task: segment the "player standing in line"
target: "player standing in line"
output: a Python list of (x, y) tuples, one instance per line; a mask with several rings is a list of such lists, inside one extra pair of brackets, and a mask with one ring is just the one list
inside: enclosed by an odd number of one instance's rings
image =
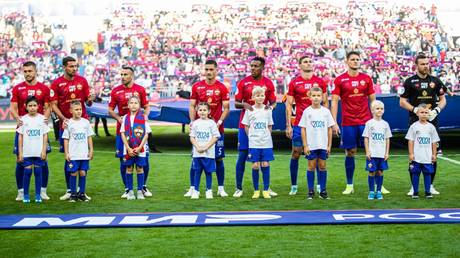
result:
[[(123, 156), (124, 158), (123, 151), (124, 146), (120, 132), (120, 128), (123, 121), (121, 117), (129, 113), (128, 100), (133, 96), (137, 96), (140, 100), (140, 104), (143, 109), (147, 119), (150, 112), (150, 107), (146, 95), (145, 88), (134, 83), (134, 68), (127, 66), (122, 66), (120, 74), (121, 76), (122, 84), (113, 88), (111, 94), (110, 100), (108, 108), (109, 115), (117, 121), (116, 138), (116, 152), (115, 156), (120, 159), (120, 174), (126, 191), (122, 194), (121, 198), (127, 198), (128, 193), (129, 191), (126, 180), (126, 168), (124, 165)], [(146, 165), (143, 170), (144, 172), (144, 183), (146, 184), (149, 172), (149, 161), (147, 157), (146, 161)], [(146, 198), (152, 196), (152, 194), (146, 186), (145, 184), (142, 190), (143, 190), (143, 194)], [(117, 108), (118, 112), (115, 112), (115, 108)]]
[[(13, 117), (17, 122), (17, 127), (23, 125), (21, 117), (27, 114), (26, 105), (26, 100), (31, 96), (35, 96), (38, 106), (37, 113), (44, 115), (44, 120), (46, 125), (50, 116), (49, 102), (50, 92), (49, 88), (44, 84), (37, 81), (37, 77), (36, 64), (30, 60), (22, 64), (22, 70), (24, 75), (25, 81), (13, 87), (10, 105), (10, 111)], [(18, 190), (18, 194), (15, 201), (23, 201), (23, 187), (22, 189), (24, 174), (24, 167), (20, 164), (16, 164), (16, 181)], [(46, 192), (47, 188), (49, 173), (48, 164), (45, 159), (42, 169), (42, 184), (40, 193), (42, 200), (48, 200), (50, 199)], [(18, 134), (16, 131), (15, 138), (14, 149), (13, 153), (17, 155), (18, 141)], [(47, 143), (47, 152), (52, 151)]]
[[(417, 69), (416, 74), (406, 79), (403, 85), (402, 92), (400, 92), (400, 106), (408, 111), (409, 111), (409, 126), (418, 121), (417, 112), (418, 111), (417, 106), (420, 104), (425, 103), (430, 110), (430, 115), (428, 121), (434, 125), (439, 135), (439, 120), (437, 116), (446, 106), (447, 102), (445, 96), (447, 89), (440, 79), (429, 74), (430, 72), (429, 59), (425, 54), (420, 54), (415, 58), (415, 62)], [(437, 169), (437, 164), (436, 160), (433, 164), (434, 169), (431, 175), (431, 181), (430, 192), (433, 194), (440, 194), (434, 187), (433, 184)], [(413, 188), (406, 195), (413, 195)], [(411, 173), (409, 171), (410, 178), (412, 179)]]
[(412, 178), (411, 183), (412, 181), (413, 192), (412, 199), (419, 199), (419, 178), (421, 173), (423, 173), (424, 179), (425, 197), (429, 199), (434, 197), (430, 191), (431, 183), (431, 176), (434, 171), (433, 163), (436, 162), (437, 156), (437, 143), (440, 140), (434, 125), (428, 122), (430, 115), (430, 110), (427, 104), (423, 103), (417, 106), (417, 113), (419, 120), (411, 125), (406, 135), (408, 142), (409, 158), (410, 164), (409, 168)]
[[(299, 60), (300, 75), (291, 80), (287, 94), (286, 109), (286, 136), (290, 139), (292, 139), (292, 153), (290, 163), (291, 189), (288, 195), (295, 195), (297, 192), (297, 179), (299, 158), (303, 151), (302, 147), (301, 129), (298, 125), (304, 110), (312, 104), (309, 95), (310, 89), (314, 87), (320, 87), (323, 93), (322, 100), (323, 106), (327, 108), (329, 105), (327, 93), (327, 86), (323, 80), (317, 76), (313, 74), (313, 60), (311, 56), (302, 56)], [(295, 110), (296, 114), (295, 121), (291, 125), (293, 104), (295, 101)]]
[(213, 199), (212, 184), (212, 173), (216, 171), (216, 163), (215, 158), (216, 156), (215, 145), (220, 136), (219, 130), (213, 119), (209, 119), (211, 108), (210, 104), (206, 102), (200, 102), (196, 107), (199, 118), (193, 122), (190, 133), (190, 140), (193, 146), (193, 153), (192, 168), (195, 172), (194, 177), (194, 185), (193, 192), (191, 195), (191, 199), (199, 199), (199, 189), (202, 171), (205, 170), (206, 184), (206, 199)]
[(25, 102), (28, 114), (21, 117), (22, 125), (17, 130), (19, 135), (18, 140), (18, 157), (17, 162), (23, 166), (24, 173), (23, 184), (23, 203), (30, 203), (29, 188), (32, 173), (32, 169), (35, 177), (35, 202), (40, 203), (42, 202), (41, 196), (42, 176), (42, 168), (46, 159), (46, 148), (48, 140), (47, 133), (49, 132), (49, 128), (47, 124), (45, 124), (45, 117), (38, 113), (39, 104), (36, 97), (30, 95)]
[[(77, 200), (86, 201), (90, 201), (86, 196), (86, 180), (87, 172), (89, 169), (89, 160), (92, 160), (93, 156), (93, 145), (92, 136), (95, 135), (88, 120), (82, 117), (82, 105), (80, 101), (73, 101), (70, 105), (72, 116), (63, 132), (62, 137), (64, 140), (64, 149), (67, 166), (66, 170), (70, 172), (70, 177), (69, 182), (71, 191), (70, 202), (76, 202)], [(79, 178), (78, 183), (79, 191), (77, 194), (77, 187), (76, 183), (78, 174)]]
[(318, 180), (320, 187), (320, 191), (319, 195), (321, 199), (330, 199), (326, 190), (327, 176), (327, 170), (326, 161), (331, 151), (332, 141), (332, 127), (336, 124), (330, 112), (330, 110), (322, 106), (321, 103), (324, 99), (324, 94), (322, 89), (316, 86), (309, 90), (310, 99), (312, 104), (304, 110), (298, 125), (301, 127), (301, 135), (303, 150), (308, 160), (308, 167), (306, 175), (307, 176), (308, 192), (307, 198), (311, 200), (314, 196), (314, 173), (315, 169), (318, 169)]
[(131, 200), (136, 199), (133, 189), (133, 173), (134, 165), (136, 165), (137, 179), (137, 199), (145, 199), (143, 190), (144, 184), (144, 168), (147, 164), (147, 144), (148, 134), (152, 132), (145, 115), (141, 109), (141, 102), (138, 96), (132, 95), (128, 101), (129, 112), (121, 118), (122, 120), (120, 131), (121, 137), (124, 145), (123, 152), (124, 157), (123, 160), (123, 164), (126, 168), (126, 184), (128, 188), (127, 200)]
[(384, 103), (378, 100), (376, 100), (371, 103), (371, 108), (373, 115), (373, 119), (367, 121), (362, 135), (364, 138), (364, 142), (366, 154), (366, 165), (365, 169), (369, 172), (368, 177), (368, 182), (369, 190), (368, 199), (371, 200), (375, 199), (382, 200), (383, 196), (381, 190), (383, 183), (383, 172), (388, 169), (388, 165), (387, 161), (389, 157), (390, 143), (390, 139), (392, 136), (391, 130), (388, 123), (382, 119), (384, 111)]
[[(235, 97), (235, 106), (237, 109), (241, 109), (238, 137), (238, 158), (236, 164), (236, 190), (232, 197), (240, 198), (243, 194), (242, 185), (246, 161), (248, 157), (248, 137), (245, 131), (245, 127), (241, 122), (244, 116), (245, 111), (249, 110), (253, 111), (254, 100), (252, 100), (252, 89), (257, 86), (265, 88), (265, 96), (264, 105), (273, 110), (276, 106), (275, 88), (271, 80), (263, 76), (262, 74), (265, 64), (265, 59), (261, 57), (255, 57), (250, 61), (251, 75), (242, 79), (237, 86), (237, 91)], [(275, 196), (278, 194), (269, 189), (270, 196)]]
[(264, 88), (257, 86), (252, 89), (252, 100), (256, 103), (252, 106), (252, 110), (246, 110), (243, 119), (241, 123), (245, 126), (245, 130), (248, 137), (249, 145), (249, 149), (248, 160), (253, 162), (252, 169), (252, 175), (254, 190), (253, 199), (257, 199), (260, 197), (259, 184), (259, 170), (262, 170), (263, 182), (263, 198), (272, 198), (269, 192), (270, 182), (270, 161), (274, 160), (273, 149), (273, 144), (271, 135), (273, 123), (272, 110), (264, 105), (264, 102), (266, 98)]
[[(51, 106), (54, 113), (59, 117), (60, 129), (59, 135), (60, 143), (60, 152), (64, 152), (64, 142), (62, 138), (62, 134), (65, 127), (67, 127), (69, 120), (72, 116), (70, 112), (70, 103), (74, 101), (80, 101), (82, 104), (82, 117), (88, 119), (88, 117), (84, 103), (89, 106), (91, 105), (95, 97), (93, 93), (90, 93), (90, 88), (86, 79), (83, 77), (77, 74), (78, 65), (75, 58), (68, 56), (62, 60), (64, 70), (64, 74), (53, 81), (50, 87), (50, 92)], [(65, 194), (59, 198), (62, 200), (69, 200), (71, 195), (70, 186), (70, 173), (65, 169), (68, 167), (67, 160), (65, 160), (64, 169), (65, 178), (67, 190)], [(91, 199), (88, 195), (86, 198)]]
[[(223, 123), (229, 113), (229, 92), (224, 84), (216, 80), (217, 72), (217, 62), (213, 60), (207, 60), (205, 63), (205, 79), (194, 84), (192, 87), (189, 110), (190, 125), (192, 129), (197, 114), (197, 110), (196, 108), (198, 103), (205, 102), (210, 105), (210, 115), (219, 128), (220, 136), (216, 144), (216, 152), (215, 156), (216, 168), (216, 173), (218, 184), (218, 189), (217, 196), (226, 197), (229, 195), (225, 192), (224, 185), (225, 172), (223, 158), (225, 157), (224, 138), (224, 127)], [(195, 172), (192, 163), (190, 170), (190, 188), (184, 196), (186, 197), (190, 197), (194, 189)]]

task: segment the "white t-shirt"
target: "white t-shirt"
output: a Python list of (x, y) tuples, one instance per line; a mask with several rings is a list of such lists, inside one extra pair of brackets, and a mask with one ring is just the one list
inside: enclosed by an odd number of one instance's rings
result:
[(378, 120), (372, 119), (366, 122), (364, 130), (362, 136), (369, 139), (369, 149), (372, 158), (384, 158), (386, 151), (386, 140), (392, 137), (391, 130), (388, 123), (383, 120)]
[[(148, 144), (147, 140), (144, 147), (144, 151), (138, 154), (137, 156), (142, 157), (146, 157), (146, 154), (148, 150)], [(127, 115), (125, 115), (122, 117), (122, 121), (120, 129), (120, 133), (124, 133), (125, 131), (125, 120)], [(145, 134), (147, 134), (151, 133), (151, 129), (148, 123), (148, 121), (146, 121), (145, 124)], [(133, 130), (133, 127), (135, 116), (132, 115), (130, 118), (131, 130)], [(127, 151), (125, 147), (123, 149), (123, 154), (126, 155), (127, 153)]]
[[(202, 119), (198, 119), (193, 122), (193, 126), (191, 128), (189, 136), (195, 138), (199, 146), (204, 146), (211, 141), (213, 137), (219, 138), (220, 134), (216, 123), (212, 119), (208, 119), (204, 120)], [(199, 153), (196, 149), (193, 145), (193, 158), (208, 158), (215, 159), (215, 144), (206, 151), (207, 152)]]
[(45, 124), (43, 115), (39, 114), (33, 117), (32, 117), (27, 114), (21, 117), (23, 125), (18, 128), (17, 131), (19, 134), (23, 135), (23, 158), (32, 157), (41, 157), (41, 154), (43, 146), (43, 141), (44, 135), (48, 133), (50, 129), (47, 124)]
[(89, 149), (88, 138), (94, 135), (90, 122), (86, 118), (81, 118), (78, 120), (70, 119), (67, 128), (64, 129), (62, 137), (64, 139), (69, 139), (69, 154), (71, 160), (89, 160)]
[(272, 109), (265, 109), (265, 107), (257, 108), (253, 105), (253, 111), (246, 110), (243, 118), (241, 124), (249, 126), (248, 134), (249, 148), (273, 148), (273, 144), (270, 129), (269, 131), (269, 126), (274, 124), (272, 116)]
[(314, 108), (311, 106), (305, 109), (298, 125), (302, 127), (306, 128), (307, 143), (310, 150), (320, 150), (318, 149), (326, 150), (328, 146), (328, 128), (334, 126), (335, 122), (330, 112), (326, 107), (320, 106), (320, 108)]
[(414, 159), (417, 163), (426, 164), (432, 164), (431, 158), (433, 154), (432, 151), (432, 144), (440, 141), (439, 137), (434, 126), (430, 123), (423, 124), (418, 121), (411, 125), (407, 133), (405, 138), (408, 140), (414, 141)]

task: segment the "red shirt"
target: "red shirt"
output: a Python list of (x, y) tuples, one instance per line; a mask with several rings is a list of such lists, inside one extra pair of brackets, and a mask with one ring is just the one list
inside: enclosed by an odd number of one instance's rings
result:
[[(136, 84), (134, 84), (129, 88), (124, 85), (120, 85), (113, 88), (111, 92), (110, 97), (109, 107), (114, 108), (112, 109), (118, 108), (118, 112), (119, 116), (125, 115), (129, 112), (128, 105), (128, 101), (131, 96), (135, 95), (139, 97), (141, 102), (141, 107), (144, 107), (148, 105), (145, 88)], [(117, 128), (116, 132), (118, 135), (121, 124), (117, 122)]]
[[(268, 102), (272, 103), (276, 102), (275, 89), (273, 84), (271, 80), (265, 77), (262, 77), (261, 80), (255, 80), (252, 76), (248, 76), (239, 81), (237, 87), (237, 91), (235, 96), (235, 100), (240, 102), (244, 102), (254, 106), (255, 102), (252, 99), (252, 91), (255, 86), (259, 86), (266, 89), (265, 96), (264, 104), (267, 104)], [(242, 109), (239, 122), (239, 128), (244, 128), (244, 126), (241, 122), (245, 113), (245, 109)]]
[(23, 115), (27, 114), (25, 102), (29, 96), (35, 96), (38, 101), (38, 113), (44, 115), (44, 105), (50, 102), (50, 91), (48, 87), (42, 83), (38, 82), (34, 85), (30, 85), (25, 82), (23, 82), (13, 87), (12, 92), (11, 102), (14, 102), (18, 104), (18, 112), (19, 116), (23, 116)]
[(90, 94), (90, 89), (87, 80), (83, 77), (76, 74), (72, 80), (68, 80), (62, 76), (58, 78), (53, 81), (50, 87), (50, 101), (58, 101), (58, 107), (64, 117), (69, 119), (73, 116), (70, 112), (70, 103), (75, 100), (81, 101), (82, 105), (82, 117), (87, 118), (86, 108), (84, 102), (87, 101)]
[(372, 118), (369, 106), (369, 101), (368, 96), (375, 93), (373, 86), (372, 80), (368, 75), (361, 73), (354, 77), (351, 76), (346, 72), (336, 78), (334, 82), (334, 89), (332, 92), (333, 95), (337, 95), (341, 98), (342, 116), (342, 126), (366, 125), (364, 124)]
[(289, 83), (289, 87), (287, 95), (294, 97), (296, 108), (296, 113), (295, 120), (293, 126), (297, 126), (302, 116), (304, 110), (311, 105), (311, 101), (308, 95), (311, 88), (314, 87), (319, 87), (323, 90), (323, 94), (327, 92), (327, 86), (323, 80), (317, 76), (313, 75), (310, 79), (306, 80), (299, 75), (295, 78)]
[[(196, 100), (196, 104), (203, 102), (207, 102), (211, 107), (210, 114), (214, 121), (217, 123), (221, 116), (223, 112), (223, 102), (230, 99), (228, 90), (224, 84), (218, 81), (211, 85), (208, 85), (205, 80), (196, 83), (192, 86), (191, 99)], [(220, 133), (224, 132), (223, 124), (219, 128)]]

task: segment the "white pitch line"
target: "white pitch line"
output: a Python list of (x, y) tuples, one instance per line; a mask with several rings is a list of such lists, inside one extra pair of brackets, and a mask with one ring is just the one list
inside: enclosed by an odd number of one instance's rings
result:
[(442, 156), (438, 156), (438, 159), (441, 159), (455, 164), (460, 165), (460, 161), (455, 160)]

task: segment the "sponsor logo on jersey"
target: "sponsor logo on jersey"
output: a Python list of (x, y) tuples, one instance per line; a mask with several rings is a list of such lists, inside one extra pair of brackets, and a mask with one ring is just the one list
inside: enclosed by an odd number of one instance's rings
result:
[(217, 97), (218, 96), (220, 95), (220, 90), (215, 90), (214, 93)]
[(37, 90), (36, 93), (37, 96), (39, 96), (43, 93), (42, 92), (41, 90)]

